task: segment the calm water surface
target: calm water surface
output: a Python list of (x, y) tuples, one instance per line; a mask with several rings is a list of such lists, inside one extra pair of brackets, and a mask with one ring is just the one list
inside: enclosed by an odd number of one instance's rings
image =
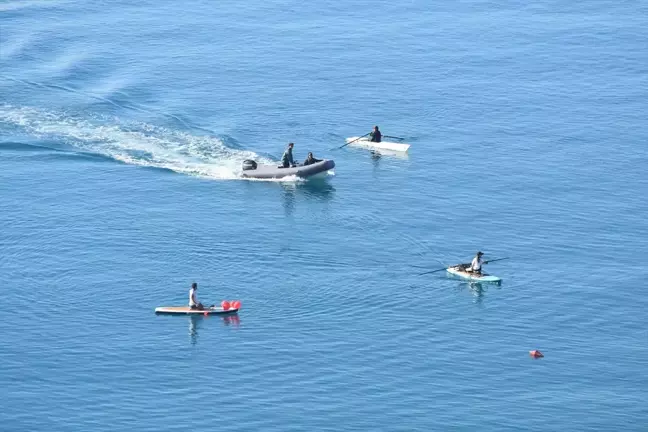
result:
[[(648, 423), (647, 241), (648, 235), (648, 110), (647, 5), (641, 2), (487, 1), (435, 4), (427, 2), (221, 1), (0, 1), (0, 306), (5, 313), (0, 321), (0, 423), (6, 431), (221, 430), (486, 430), (643, 431)], [(240, 163), (245, 159), (276, 160), (290, 140), (300, 161), (308, 151), (336, 161), (335, 174), (320, 182), (268, 182), (240, 180)], [(207, 302), (241, 298), (243, 306), (238, 318), (154, 316), (155, 306), (184, 304), (192, 281), (200, 282), (199, 297)], [(486, 268), (504, 280), (500, 286), (463, 283), (441, 272), (419, 277), (417, 273), (470, 259), (480, 249), (488, 258), (511, 257)], [(367, 133), (374, 124), (412, 144), (409, 155), (376, 154), (360, 149), (331, 150), (347, 137)], [(541, 349), (546, 358), (532, 361), (527, 351)]]

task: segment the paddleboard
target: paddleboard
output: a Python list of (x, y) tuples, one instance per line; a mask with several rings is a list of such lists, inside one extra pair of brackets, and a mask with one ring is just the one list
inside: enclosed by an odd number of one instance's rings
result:
[(203, 315), (206, 313), (209, 315), (221, 315), (234, 314), (238, 312), (238, 309), (231, 308), (225, 311), (222, 307), (214, 307), (202, 310), (192, 309), (187, 306), (169, 306), (167, 307), (158, 307), (154, 310), (156, 314), (179, 315)]
[(472, 273), (466, 272), (459, 269), (455, 267), (448, 267), (447, 272), (455, 276), (457, 276), (463, 279), (479, 282), (492, 283), (500, 283), (502, 279), (496, 276), (483, 273), (479, 276)]
[(410, 144), (393, 142), (386, 141), (376, 142), (372, 142), (367, 138), (363, 138), (358, 140), (357, 141), (358, 137), (350, 137), (346, 139), (347, 144), (348, 142), (355, 141), (349, 144), (351, 146), (355, 146), (373, 149), (381, 149), (394, 151), (399, 152), (407, 152), (410, 147)]

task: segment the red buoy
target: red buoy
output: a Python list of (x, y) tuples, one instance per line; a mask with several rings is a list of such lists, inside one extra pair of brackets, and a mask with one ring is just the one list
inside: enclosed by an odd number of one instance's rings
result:
[(536, 359), (538, 358), (542, 358), (545, 356), (538, 350), (533, 350), (529, 352), (530, 356)]
[(203, 314), (206, 318), (209, 314), (206, 310)]
[(241, 302), (238, 300), (236, 300), (232, 302), (231, 307), (234, 309), (240, 309), (241, 305)]
[(227, 300), (223, 300), (221, 304), (223, 310), (226, 311), (230, 309), (230, 304)]

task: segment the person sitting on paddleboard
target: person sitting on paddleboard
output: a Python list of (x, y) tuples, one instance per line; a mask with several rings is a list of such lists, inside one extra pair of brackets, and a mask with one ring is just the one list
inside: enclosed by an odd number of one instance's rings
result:
[(369, 134), (370, 136), (370, 141), (380, 143), (382, 139), (382, 135), (380, 131), (379, 132), (379, 128), (377, 125), (373, 128), (375, 129)]
[(197, 283), (193, 282), (191, 288), (189, 292), (189, 305), (190, 309), (199, 310), (203, 310), (204, 308), (203, 304), (197, 301), (196, 295), (196, 291), (198, 287)]
[(309, 152), (307, 157), (303, 164), (305, 166), (313, 164), (319, 162), (323, 161), (322, 160), (314, 158), (312, 152)]
[(481, 269), (483, 264), (485, 264), (485, 263), (482, 259), (483, 254), (480, 250), (472, 261), (470, 265), (466, 270), (468, 272), (476, 273), (477, 274), (481, 274)]
[(282, 157), (282, 168), (295, 167), (296, 165), (294, 161), (292, 152), (294, 145), (294, 143), (289, 143), (287, 148), (283, 154)]

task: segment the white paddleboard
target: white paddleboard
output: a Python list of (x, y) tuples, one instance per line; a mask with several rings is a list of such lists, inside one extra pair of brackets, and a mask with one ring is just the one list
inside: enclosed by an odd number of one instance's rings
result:
[(455, 267), (451, 267), (447, 269), (447, 272), (455, 276), (468, 280), (477, 282), (494, 283), (500, 283), (502, 278), (495, 276), (482, 273), (481, 275), (477, 275), (473, 273), (463, 271)]
[(238, 312), (238, 309), (231, 308), (225, 311), (222, 307), (217, 307), (207, 308), (203, 310), (193, 309), (187, 306), (170, 306), (168, 307), (158, 307), (154, 310), (156, 314), (181, 315), (194, 315), (192, 314), (201, 315), (207, 314), (210, 315), (214, 315), (233, 314)]

